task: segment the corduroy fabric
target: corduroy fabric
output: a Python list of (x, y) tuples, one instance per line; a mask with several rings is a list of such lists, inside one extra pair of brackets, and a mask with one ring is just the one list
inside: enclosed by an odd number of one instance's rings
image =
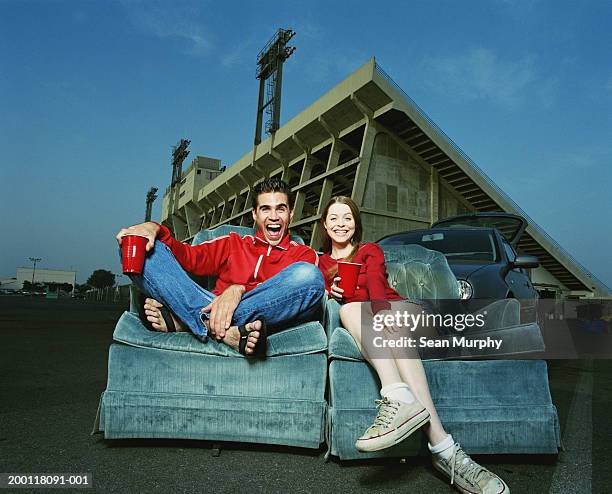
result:
[[(189, 352), (218, 356), (233, 357), (242, 359), (246, 358), (225, 344), (216, 341), (210, 338), (207, 343), (201, 342), (188, 332), (170, 333), (165, 333), (150, 331), (145, 328), (136, 314), (125, 312), (118, 321), (113, 336), (115, 341), (138, 347)], [(273, 356), (324, 352), (327, 347), (327, 340), (321, 324), (317, 322), (307, 322), (287, 329), (269, 336), (268, 341), (267, 356)]]
[(326, 405), (324, 398), (327, 368), (324, 353), (290, 356), (280, 356), (256, 361), (186, 352), (133, 347), (121, 344), (112, 344), (109, 354), (109, 375), (107, 388), (101, 399), (99, 430), (104, 431), (105, 438), (129, 438), (142, 437), (212, 439), (289, 445), (316, 448), (323, 441), (324, 421)]
[[(188, 333), (160, 333), (147, 331), (136, 314), (135, 297), (133, 293), (129, 312), (124, 313), (117, 324), (114, 335), (115, 343), (110, 347), (107, 390), (102, 394), (93, 432), (103, 431), (105, 438), (179, 438), (249, 442), (316, 448), (323, 442), (326, 421), (327, 339), (322, 325), (315, 321), (294, 326), (269, 336), (267, 359), (247, 359), (229, 347), (210, 339), (205, 345)], [(243, 235), (254, 233), (250, 228), (223, 226), (212, 231), (202, 230), (194, 240), (194, 244), (234, 231)], [(209, 288), (215, 283), (210, 277), (197, 280)], [(299, 237), (292, 237), (296, 242), (303, 243)]]
[[(551, 400), (548, 384), (546, 362), (537, 360), (499, 361), (432, 361), (424, 363), (432, 397), (445, 428), (471, 453), (494, 454), (556, 454), (560, 445), (559, 427), (556, 409)], [(371, 423), (376, 414), (374, 400), (379, 398), (379, 382), (372, 369), (365, 363), (334, 359), (330, 363), (330, 390), (328, 418), (328, 446), (332, 454), (344, 459), (358, 459), (377, 457), (407, 456), (426, 451), (423, 434), (419, 433), (396, 447), (370, 454), (358, 452), (354, 445), (356, 440)]]
[[(560, 441), (557, 413), (550, 396), (546, 363), (538, 360), (483, 360), (475, 361), (447, 360), (423, 361), (434, 402), (445, 427), (470, 453), (557, 453)], [(355, 441), (372, 422), (376, 414), (374, 400), (379, 398), (380, 383), (373, 369), (365, 362), (352, 337), (342, 326), (338, 314), (339, 304), (331, 299), (327, 304), (325, 316), (328, 347), (330, 391), (327, 430), (328, 452), (343, 459), (362, 459), (374, 457), (410, 456), (426, 450), (423, 432), (418, 432), (398, 445), (376, 453), (359, 453), (355, 447)], [(457, 281), (442, 254), (415, 245), (384, 247), (390, 284), (400, 295), (413, 300), (457, 299), (459, 295)], [(479, 335), (501, 337), (513, 354), (529, 353), (545, 349), (538, 324), (518, 325), (520, 308), (516, 301), (496, 301), (484, 308), (487, 312), (487, 326)]]

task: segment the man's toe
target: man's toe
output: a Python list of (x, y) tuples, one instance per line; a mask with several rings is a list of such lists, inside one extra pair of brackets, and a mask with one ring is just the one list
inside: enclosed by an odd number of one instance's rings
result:
[(157, 322), (152, 322), (152, 326), (156, 331), (163, 332), (167, 332), (166, 328), (165, 328)]

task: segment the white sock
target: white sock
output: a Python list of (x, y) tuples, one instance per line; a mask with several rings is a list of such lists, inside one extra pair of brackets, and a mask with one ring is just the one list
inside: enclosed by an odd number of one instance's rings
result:
[(415, 401), (415, 397), (411, 391), (409, 386), (405, 383), (401, 382), (396, 382), (398, 383), (393, 383), (384, 387), (380, 390), (381, 397), (387, 397), (391, 399), (400, 401), (409, 404)]
[(428, 442), (428, 447), (431, 453), (435, 455), (439, 455), (443, 458), (447, 460), (451, 458), (453, 453), (454, 440), (449, 433), (446, 438), (437, 444), (433, 446)]

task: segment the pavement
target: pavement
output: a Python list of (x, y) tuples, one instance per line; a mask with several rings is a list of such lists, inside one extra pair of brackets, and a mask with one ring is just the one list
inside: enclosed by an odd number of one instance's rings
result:
[[(0, 473), (93, 473), (93, 488), (83, 492), (186, 492), (296, 492), (384, 492), (453, 493), (453, 489), (433, 470), (427, 458), (354, 462), (324, 461), (324, 448), (316, 450), (224, 442), (219, 456), (213, 456), (212, 443), (204, 441), (168, 440), (104, 440), (102, 435), (90, 435), (100, 396), (106, 385), (108, 348), (112, 341), (112, 331), (124, 307), (80, 300), (0, 296), (0, 330), (3, 336), (0, 348)], [(612, 440), (612, 360), (555, 360), (549, 362), (551, 393), (559, 413), (564, 449), (558, 456), (526, 455), (473, 457), (500, 475), (515, 493), (612, 493), (612, 464), (609, 453)], [(57, 492), (41, 489), (19, 489), (14, 492)]]

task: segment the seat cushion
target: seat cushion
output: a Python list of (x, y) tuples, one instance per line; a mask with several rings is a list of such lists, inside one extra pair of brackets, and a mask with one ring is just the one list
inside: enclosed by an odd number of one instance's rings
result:
[[(541, 360), (481, 360), (477, 361), (427, 361), (423, 363), (433, 400), (445, 427), (469, 452), (487, 454), (529, 454), (556, 453), (560, 444), (559, 427), (556, 410), (551, 400), (546, 362)], [(374, 400), (379, 398), (380, 383), (372, 367), (361, 362), (333, 359), (329, 367), (330, 393), (329, 427), (331, 435), (331, 453), (345, 459), (391, 456), (410, 454), (410, 448), (418, 444), (386, 450), (372, 454), (357, 453), (353, 443), (371, 422), (376, 413)]]
[(355, 361), (366, 361), (359, 350), (353, 338), (347, 330), (341, 327), (337, 327), (332, 333), (329, 339), (328, 355), (330, 359), (339, 359)]
[(390, 286), (398, 292), (403, 298), (428, 300), (447, 299), (459, 299), (459, 290), (457, 280), (449, 266), (445, 256), (439, 252), (427, 249), (419, 245), (406, 245), (404, 246), (383, 246)]
[[(209, 339), (207, 343), (203, 343), (187, 332), (175, 333), (165, 333), (148, 331), (135, 313), (125, 312), (118, 321), (113, 336), (114, 340), (131, 346), (188, 352), (227, 357), (246, 358), (225, 344)], [(308, 322), (291, 327), (268, 337), (267, 356), (273, 356), (316, 353), (325, 351), (327, 347), (327, 339), (322, 326), (317, 322)]]

